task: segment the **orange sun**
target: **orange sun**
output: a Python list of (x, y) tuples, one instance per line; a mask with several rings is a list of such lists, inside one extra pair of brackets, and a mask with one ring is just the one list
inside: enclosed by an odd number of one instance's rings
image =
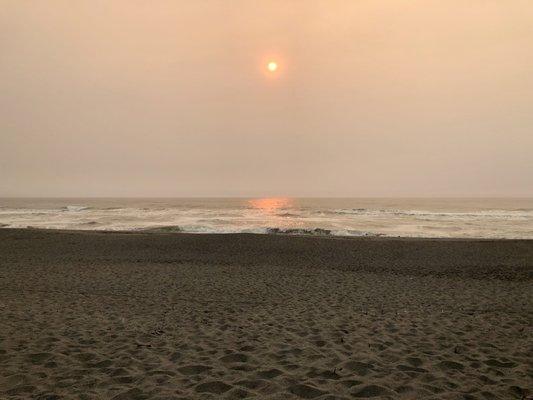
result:
[(278, 66), (277, 62), (273, 61), (269, 61), (267, 65), (267, 69), (271, 72), (275, 72), (278, 68)]

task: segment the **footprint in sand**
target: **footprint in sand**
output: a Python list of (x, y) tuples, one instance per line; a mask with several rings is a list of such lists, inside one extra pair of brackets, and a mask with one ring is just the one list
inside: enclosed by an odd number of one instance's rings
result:
[(208, 366), (202, 365), (187, 365), (189, 366), (185, 366), (178, 368), (178, 370), (181, 374), (186, 375), (197, 375), (209, 370), (213, 368)]
[(311, 399), (319, 396), (325, 393), (325, 392), (311, 386), (303, 384), (299, 384), (293, 386), (289, 388), (290, 393), (294, 394), (299, 397), (306, 399)]
[(438, 365), (441, 369), (446, 370), (456, 370), (461, 371), (465, 368), (464, 367), (462, 364), (452, 361), (443, 361), (438, 364)]
[(243, 363), (248, 361), (248, 356), (244, 354), (238, 353), (232, 353), (234, 354), (229, 354), (220, 358), (220, 362), (221, 361), (225, 363)]
[(501, 362), (497, 360), (493, 359), (488, 359), (490, 360), (485, 361), (485, 364), (492, 367), (499, 368), (513, 368), (517, 366), (517, 364), (512, 362)]
[(181, 357), (181, 353), (179, 352), (175, 352), (171, 354), (169, 358), (171, 362), (177, 362)]
[(372, 364), (356, 361), (350, 361), (345, 364), (344, 365), (341, 369), (350, 371), (360, 376), (364, 376), (374, 369), (374, 367)]
[(1, 378), (0, 379), (0, 387), (9, 388), (11, 388), (22, 385), (28, 381), (28, 379), (26, 375), (20, 374), (16, 374)]
[(423, 362), (420, 358), (414, 357), (408, 357), (406, 360), (409, 364), (415, 367), (420, 367), (423, 363)]
[(265, 379), (271, 379), (283, 374), (283, 372), (277, 369), (269, 369), (271, 370), (266, 370), (260, 371), (257, 373), (258, 377)]
[(227, 399), (236, 399), (234, 400), (240, 399), (244, 399), (253, 397), (251, 393), (250, 393), (245, 390), (239, 388), (235, 388), (231, 390), (225, 395), (226, 400)]
[(410, 372), (423, 373), (428, 372), (426, 369), (410, 366), (400, 364), (397, 367), (398, 370), (406, 372)]
[(148, 399), (148, 396), (138, 388), (132, 388), (113, 397), (112, 400), (144, 400)]
[(255, 390), (262, 387), (267, 385), (267, 382), (264, 380), (258, 379), (256, 380), (242, 380), (237, 382), (238, 385), (245, 387), (252, 390)]
[(232, 388), (233, 387), (221, 381), (208, 381), (210, 382), (205, 382), (200, 384), (195, 387), (195, 391), (200, 393), (204, 393), (221, 394), (226, 392)]
[(10, 389), (5, 392), (7, 395), (12, 396), (16, 396), (26, 394), (30, 395), (32, 393), (38, 389), (34, 386), (30, 385), (21, 385)]
[(340, 374), (339, 376), (335, 371), (328, 370), (318, 371), (314, 370), (316, 371), (311, 371), (307, 376), (311, 378), (319, 378), (329, 380), (337, 380), (341, 378)]
[(353, 397), (360, 398), (369, 398), (381, 396), (391, 396), (392, 392), (387, 389), (380, 386), (374, 385), (368, 385), (353, 393), (352, 394)]
[(348, 388), (359, 385), (364, 382), (358, 380), (354, 380), (348, 379), (350, 380), (344, 380), (339, 382), (344, 386)]
[(103, 360), (90, 365), (88, 366), (92, 368), (104, 369), (108, 368), (113, 364), (111, 360), (105, 359), (107, 360)]
[(36, 353), (34, 354), (30, 354), (29, 357), (29, 361), (33, 364), (41, 364), (46, 361), (53, 357), (53, 355), (49, 353)]

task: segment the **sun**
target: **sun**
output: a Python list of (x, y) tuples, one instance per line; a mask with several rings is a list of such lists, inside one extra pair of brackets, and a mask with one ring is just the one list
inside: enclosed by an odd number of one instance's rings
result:
[(267, 65), (267, 69), (271, 72), (275, 72), (278, 68), (278, 66), (277, 62), (273, 61), (269, 61)]

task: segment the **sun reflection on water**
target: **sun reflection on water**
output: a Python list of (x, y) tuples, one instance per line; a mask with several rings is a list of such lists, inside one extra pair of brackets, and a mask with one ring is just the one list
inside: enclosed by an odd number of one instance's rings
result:
[(266, 214), (271, 214), (281, 209), (288, 208), (292, 206), (293, 200), (289, 198), (281, 197), (275, 197), (271, 198), (266, 198), (252, 199), (248, 201), (251, 207)]

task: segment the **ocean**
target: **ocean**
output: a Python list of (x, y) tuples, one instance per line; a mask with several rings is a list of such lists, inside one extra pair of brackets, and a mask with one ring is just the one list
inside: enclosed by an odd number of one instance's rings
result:
[(38, 228), (84, 230), (137, 231), (153, 231), (203, 233), (306, 234), (311, 235), (467, 238), (524, 238), (533, 239), (533, 198), (416, 199), (400, 198), (280, 198), (68, 198), (60, 199), (0, 198), (0, 228)]

